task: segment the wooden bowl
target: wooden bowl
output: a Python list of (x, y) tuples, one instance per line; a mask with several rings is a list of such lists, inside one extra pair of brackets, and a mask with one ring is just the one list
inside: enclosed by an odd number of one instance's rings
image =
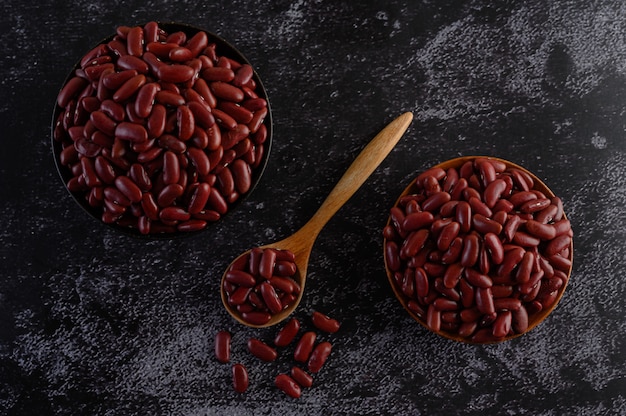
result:
[[(442, 283), (449, 266), (458, 260), (446, 264), (441, 261), (443, 253), (438, 244), (441, 223), (433, 228), (434, 222), (420, 228), (429, 230), (426, 242), (412, 260), (407, 253), (412, 254), (409, 249), (405, 251), (405, 258), (399, 260), (402, 245), (414, 230), (408, 231), (398, 224), (398, 208), (404, 213), (407, 203), (412, 199), (418, 201), (417, 206), (422, 206), (425, 192), (418, 183), (425, 176), (424, 172), (411, 182), (395, 202), (384, 230), (384, 259), (388, 279), (396, 297), (410, 316), (432, 332), (455, 341), (479, 344), (495, 343), (516, 338), (531, 330), (545, 320), (558, 304), (564, 293), (571, 274), (573, 254), (573, 235), (560, 201), (544, 182), (526, 169), (507, 160), (483, 156), (466, 156), (445, 161), (427, 170), (431, 172), (438, 172), (439, 184), (445, 185), (451, 168), (457, 171), (465, 165), (464, 169), (471, 165), (475, 177), (470, 182), (481, 189), (479, 194), (484, 196), (485, 181), (479, 168), (485, 160), (499, 169), (497, 178), (506, 179), (503, 175), (510, 176), (513, 183), (513, 176), (532, 179), (532, 191), (538, 191), (559, 206), (560, 227), (567, 225), (570, 239), (565, 249), (559, 252), (558, 267), (552, 266), (555, 271), (552, 277), (549, 273), (551, 262), (547, 261), (548, 255), (546, 249), (549, 243), (549, 237), (545, 237), (535, 248), (529, 247), (524, 249), (533, 253), (532, 282), (539, 279), (537, 284), (533, 286), (523, 277), (516, 281), (521, 262), (507, 274), (502, 263), (493, 264), (499, 257), (488, 250), (481, 233), (479, 238), (482, 256), (489, 261), (477, 262), (470, 266), (470, 261), (466, 262), (456, 285), (450, 288), (454, 281), (452, 269), (447, 279), (447, 286)], [(540, 211), (521, 213), (519, 205), (508, 213), (507, 219), (518, 214), (522, 216), (522, 223), (517, 230), (522, 232), (512, 242), (505, 233), (506, 225), (502, 225), (502, 231), (496, 235), (503, 244), (505, 256), (520, 241), (529, 244), (523, 237), (528, 219), (536, 217)], [(488, 291), (494, 295), (491, 299), (498, 309), (495, 314), (476, 312), (476, 292), (487, 293), (487, 288), (481, 289), (468, 283), (467, 275), (473, 276), (472, 282), (485, 286), (492, 284)], [(416, 269), (432, 271), (428, 274), (428, 294), (424, 296), (424, 277), (420, 276), (411, 283)], [(476, 281), (476, 271), (490, 279), (491, 283), (482, 280)], [(514, 181), (512, 193), (523, 191), (523, 185), (519, 186)], [(434, 220), (443, 219), (438, 208), (434, 212)], [(445, 212), (453, 222), (457, 220), (455, 213), (449, 214), (447, 207)], [(491, 307), (485, 306), (481, 296), (481, 309), (491, 311)], [(522, 309), (527, 313), (527, 325), (523, 323), (524, 315)], [(502, 214), (498, 214), (498, 219), (505, 224)], [(561, 281), (560, 286), (554, 279), (555, 274)], [(415, 203), (411, 203), (411, 212), (415, 212)], [(445, 178), (441, 177), (440, 169), (446, 172)], [(472, 225), (474, 216), (478, 212), (472, 209)], [(443, 298), (436, 305), (434, 298)], [(457, 236), (468, 235), (461, 230)], [(441, 294), (441, 287), (446, 292), (448, 296)], [(474, 322), (470, 317), (480, 315)], [(448, 193), (456, 194), (453, 187)], [(536, 209), (526, 206), (525, 211)], [(457, 294), (463, 298), (455, 301)], [(550, 252), (554, 251), (556, 244), (551, 247)], [(458, 307), (452, 310), (454, 301)], [(555, 220), (550, 220), (548, 224), (554, 224)], [(489, 262), (488, 270), (483, 266)], [(496, 299), (518, 299), (513, 301)], [(515, 309), (519, 302), (521, 309)], [(456, 295), (449, 290), (456, 290)]]

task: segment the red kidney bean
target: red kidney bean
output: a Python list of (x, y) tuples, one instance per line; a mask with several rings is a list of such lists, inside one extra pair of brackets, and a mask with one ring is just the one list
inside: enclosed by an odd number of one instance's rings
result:
[(485, 288), (477, 288), (475, 294), (475, 299), (476, 305), (479, 311), (484, 314), (491, 314), (495, 312), (495, 307), (493, 302), (493, 298), (490, 287)]
[(561, 234), (552, 240), (548, 242), (545, 249), (545, 253), (547, 256), (551, 256), (555, 255), (559, 253), (568, 247), (571, 243), (571, 237), (566, 234)]
[(294, 366), (290, 372), (291, 377), (295, 380), (300, 387), (307, 388), (311, 387), (313, 384), (313, 377), (301, 368)]
[(119, 103), (127, 100), (133, 95), (145, 84), (147, 80), (145, 75), (141, 74), (137, 74), (123, 83), (114, 93), (112, 97), (114, 101)]
[(401, 229), (406, 232), (411, 232), (430, 225), (434, 220), (433, 214), (425, 211), (420, 211), (422, 212), (417, 212), (404, 216), (402, 222)]
[(534, 220), (528, 220), (525, 224), (526, 229), (531, 235), (536, 237), (542, 240), (551, 240), (556, 237), (557, 231), (555, 227), (551, 224), (545, 224), (541, 222)]
[(444, 264), (451, 264), (457, 262), (461, 254), (463, 246), (463, 239), (460, 237), (456, 237), (450, 244), (448, 248), (442, 255), (440, 260)]
[(294, 359), (299, 362), (307, 362), (310, 356), (314, 346), (317, 336), (315, 332), (311, 331), (306, 331), (302, 336), (296, 346), (294, 352)]
[(460, 308), (459, 307), (458, 303), (454, 300), (443, 297), (438, 297), (440, 298), (435, 299), (433, 303), (432, 304), (436, 310), (441, 311), (455, 311)]
[(521, 205), (518, 209), (523, 213), (532, 213), (540, 211), (547, 207), (551, 204), (550, 200), (546, 198), (536, 198), (538, 199), (528, 201)]
[(276, 314), (280, 312), (283, 308), (283, 307), (274, 288), (268, 281), (261, 283), (260, 287), (260, 291), (263, 299), (265, 303), (269, 309), (271, 313)]
[(459, 263), (453, 263), (447, 267), (446, 271), (443, 277), (443, 285), (447, 288), (454, 288), (458, 283), (465, 268)]
[[(514, 311), (520, 308), (522, 305), (520, 300), (516, 298), (509, 298), (511, 297), (503, 298), (499, 298), (494, 295), (494, 299), (493, 301), (495, 310), (500, 311), (505, 310)], [(493, 287), (492, 290), (493, 293)]]
[(437, 246), (439, 250), (444, 251), (448, 249), (451, 243), (458, 235), (460, 231), (460, 226), (458, 222), (453, 221), (443, 227), (441, 231), (437, 240)]
[(123, 70), (133, 70), (140, 74), (148, 74), (150, 69), (147, 63), (143, 60), (138, 57), (131, 55), (125, 55), (118, 58), (116, 63), (118, 67)]
[(220, 363), (226, 363), (230, 361), (231, 351), (231, 334), (227, 331), (219, 331), (215, 337), (215, 356)]
[(524, 256), (526, 251), (521, 247), (515, 246), (505, 252), (503, 261), (498, 270), (498, 275), (502, 276), (508, 274), (517, 266)]
[(70, 79), (63, 87), (59, 93), (57, 97), (57, 103), (60, 107), (65, 108), (68, 106), (71, 100), (75, 99), (78, 94), (85, 89), (90, 82), (81, 77), (75, 76)]
[(276, 251), (269, 249), (263, 251), (259, 265), (259, 274), (264, 278), (269, 280), (272, 276), (276, 261)]
[(225, 280), (229, 282), (239, 286), (250, 287), (254, 287), (256, 284), (256, 280), (253, 275), (242, 270), (233, 269), (235, 270), (230, 270), (226, 272), (225, 276)]
[(278, 347), (284, 347), (290, 344), (295, 338), (300, 328), (300, 324), (299, 320), (295, 318), (291, 318), (279, 332), (276, 336), (274, 340), (274, 344)]
[(235, 103), (226, 101), (221, 103), (219, 109), (236, 121), (236, 122), (246, 124), (250, 123), (253, 119), (254, 113), (245, 107)]
[(141, 125), (129, 122), (120, 122), (115, 128), (114, 134), (116, 138), (117, 138), (135, 143), (139, 143), (144, 142), (148, 140), (148, 135), (146, 129)]
[(533, 270), (533, 267), (535, 263), (535, 257), (533, 253), (529, 251), (526, 251), (517, 267), (516, 281), (521, 284), (527, 283), (530, 279), (531, 274)]
[(119, 191), (123, 193), (131, 202), (140, 202), (142, 198), (142, 191), (129, 177), (125, 176), (118, 176), (115, 180), (115, 185)]
[(135, 103), (135, 112), (139, 117), (143, 118), (147, 118), (150, 114), (152, 110), (154, 104), (154, 100), (157, 93), (160, 89), (160, 84), (152, 82), (144, 85), (138, 91)]
[(425, 323), (432, 331), (437, 332), (441, 329), (441, 312), (436, 308), (434, 304), (430, 303), (426, 312), (426, 316)]
[(569, 220), (565, 219), (560, 219), (562, 220), (556, 220), (553, 225), (555, 229), (556, 233), (556, 236), (560, 236), (564, 234), (569, 234), (571, 231), (571, 225)]
[(93, 123), (94, 127), (101, 131), (105, 134), (109, 136), (116, 134), (117, 123), (112, 119), (108, 115), (102, 111), (98, 111), (91, 112), (90, 117), (90, 121)]
[(177, 184), (171, 184), (164, 186), (157, 196), (157, 202), (160, 207), (166, 207), (172, 205), (177, 199), (183, 195), (184, 189), (181, 185)]
[(230, 68), (222, 67), (210, 67), (204, 69), (201, 74), (202, 78), (208, 81), (216, 81), (229, 82), (233, 80), (235, 75), (234, 71)]
[(252, 78), (253, 74), (253, 68), (247, 64), (243, 64), (236, 72), (235, 78), (233, 80), (233, 85), (240, 87), (244, 86), (249, 83)]
[(520, 191), (512, 194), (509, 200), (515, 208), (519, 208), (524, 204), (538, 199), (536, 194), (530, 191)]
[(485, 234), (492, 233), (496, 235), (500, 234), (503, 228), (501, 224), (481, 214), (473, 214), (472, 220), (472, 224), (474, 229), (480, 233)]
[(491, 258), (492, 264), (498, 265), (502, 263), (504, 259), (504, 248), (502, 243), (498, 237), (496, 233), (487, 233), (484, 237), (484, 245), (488, 252)]
[(308, 360), (308, 370), (312, 373), (318, 373), (321, 369), (327, 360), (332, 350), (332, 346), (330, 342), (325, 341), (318, 344), (313, 350)]
[(180, 178), (180, 169), (179, 160), (176, 154), (171, 151), (165, 151), (163, 155), (163, 182), (168, 185), (171, 184), (178, 183)]
[(420, 298), (426, 297), (428, 295), (430, 286), (428, 276), (426, 272), (422, 267), (415, 268), (415, 289), (417, 297)]
[(263, 325), (270, 321), (272, 315), (266, 312), (260, 311), (252, 311), (250, 312), (245, 312), (241, 314), (242, 319), (248, 323), (252, 325)]
[[(312, 322), (315, 327), (320, 330), (325, 332), (332, 333), (336, 333), (340, 327), (340, 323), (336, 320), (318, 311), (314, 311), (312, 314)], [(413, 276), (411, 276), (411, 280), (413, 280)]]
[(422, 180), (422, 188), (424, 189), (424, 193), (428, 196), (438, 192), (441, 192), (441, 187), (438, 181), (435, 177), (429, 176), (428, 176)]
[(169, 65), (163, 65), (159, 66), (156, 70), (156, 75), (158, 79), (162, 82), (177, 83), (183, 83), (190, 80), (194, 75), (194, 71), (192, 67), (186, 65), (178, 64), (171, 64)]
[(549, 264), (553, 266), (553, 268), (566, 272), (570, 270), (572, 266), (572, 264), (571, 260), (563, 256), (556, 254), (555, 255), (549, 256), (547, 260), (548, 260)]
[[(472, 210), (473, 214), (479, 214), (486, 218), (490, 218), (493, 214), (492, 210), (484, 203), (481, 201), (480, 196), (477, 191), (474, 190), (477, 195), (466, 198)], [(470, 189), (472, 188), (468, 188), (468, 190)]]
[(244, 393), (248, 389), (249, 383), (249, 378), (248, 373), (246, 367), (242, 364), (238, 363), (233, 365), (232, 369), (233, 383), (233, 387), (236, 392), (240, 393)]
[(214, 115), (204, 105), (194, 101), (188, 103), (188, 107), (192, 113), (194, 117), (195, 122), (204, 128), (207, 129), (211, 127), (215, 124), (215, 119)]
[(292, 378), (286, 374), (279, 374), (275, 379), (275, 383), (276, 387), (292, 398), (299, 398), (301, 395), (301, 388), (299, 384)]
[(503, 338), (508, 334), (511, 329), (512, 321), (512, 315), (511, 311), (503, 311), (499, 313), (496, 319), (493, 324), (493, 330), (492, 332), (494, 337), (499, 338)]
[(502, 179), (495, 179), (487, 184), (484, 193), (484, 201), (487, 206), (488, 207), (493, 209), (504, 193), (507, 187), (506, 182)]
[(513, 243), (523, 247), (534, 247), (538, 246), (540, 242), (539, 238), (534, 237), (529, 234), (522, 231), (517, 231), (513, 237)]
[[(239, 286), (229, 295), (227, 301), (231, 306), (235, 306), (244, 305), (246, 302), (251, 292), (252, 288), (241, 286)], [(250, 310), (251, 311), (244, 311), (252, 313), (255, 311)], [(243, 317), (244, 313), (240, 311)]]
[(436, 178), (437, 180), (441, 180), (445, 178), (446, 174), (446, 170), (436, 167), (435, 167), (425, 171), (419, 175), (418, 176), (415, 181), (417, 186), (420, 188), (424, 187), (423, 186), (423, 180), (427, 177), (432, 176)]
[(164, 223), (179, 222), (186, 221), (190, 219), (190, 214), (180, 207), (170, 206), (162, 209), (159, 213), (159, 217)]
[(275, 361), (278, 355), (275, 349), (268, 345), (262, 341), (256, 338), (249, 338), (247, 345), (249, 352), (258, 358), (264, 361)]
[(493, 282), (489, 276), (485, 274), (480, 273), (480, 272), (473, 268), (468, 268), (464, 269), (463, 275), (468, 282), (473, 286), (479, 288), (490, 288), (493, 284)]
[(115, 181), (116, 175), (115, 171), (113, 167), (103, 156), (100, 155), (96, 157), (94, 165), (95, 171), (97, 175), (103, 182), (107, 184), (111, 184)]
[(463, 248), (461, 254), (461, 264), (465, 267), (472, 267), (477, 262), (480, 250), (480, 244), (479, 237), (475, 234), (468, 234), (464, 239), (463, 244)]
[(190, 214), (197, 214), (201, 212), (207, 204), (208, 200), (211, 190), (209, 184), (205, 182), (201, 182), (195, 187), (190, 199), (189, 204), (187, 210)]
[(216, 97), (229, 101), (236, 102), (241, 102), (245, 98), (243, 91), (239, 88), (228, 83), (219, 81), (210, 83), (210, 88)]
[(400, 250), (400, 258), (407, 258), (415, 256), (419, 250), (423, 247), (429, 236), (429, 231), (425, 229), (423, 229), (410, 233), (408, 237), (405, 241)]
[(85, 157), (80, 157), (80, 165), (82, 172), (82, 177), (86, 185), (91, 188), (101, 186), (102, 183), (96, 172), (95, 168), (95, 164), (91, 158)]
[(422, 204), (422, 210), (432, 212), (443, 206), (442, 205), (451, 200), (450, 194), (446, 192), (437, 192), (427, 198)]

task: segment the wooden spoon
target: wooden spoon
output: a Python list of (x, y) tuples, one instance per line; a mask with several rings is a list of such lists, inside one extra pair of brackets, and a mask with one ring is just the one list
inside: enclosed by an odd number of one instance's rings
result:
[[(225, 272), (220, 285), (221, 298), (226, 310), (238, 321), (246, 325), (254, 327), (266, 327), (274, 325), (282, 321), (293, 312), (300, 302), (304, 291), (310, 254), (315, 241), (321, 230), (337, 211), (342, 207), (367, 179), (391, 151), (405, 132), (413, 119), (413, 115), (410, 111), (398, 117), (383, 129), (360, 153), (310, 220), (294, 234), (280, 241), (259, 247), (289, 250), (295, 254), (295, 260), (297, 271), (294, 277), (301, 289), (296, 300), (278, 314), (274, 314), (268, 322), (260, 325), (254, 325), (244, 320), (239, 312), (229, 304), (224, 288)], [(239, 256), (233, 262), (249, 253), (247, 250)]]

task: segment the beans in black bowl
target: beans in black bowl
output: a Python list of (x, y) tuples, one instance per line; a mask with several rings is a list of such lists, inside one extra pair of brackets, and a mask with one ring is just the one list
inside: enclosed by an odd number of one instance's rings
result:
[(268, 159), (273, 131), (270, 107), (266, 91), (258, 75), (249, 62), (237, 49), (215, 34), (185, 24), (149, 22), (142, 26), (123, 26), (84, 55), (65, 81), (57, 97), (52, 122), (52, 147), (58, 171), (71, 196), (92, 216), (113, 228), (137, 235), (166, 236), (199, 232), (221, 219), (235, 208), (253, 189), (260, 179)]

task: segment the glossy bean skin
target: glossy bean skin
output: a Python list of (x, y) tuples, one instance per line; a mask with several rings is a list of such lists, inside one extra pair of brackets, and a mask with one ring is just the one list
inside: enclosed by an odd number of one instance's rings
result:
[[(318, 329), (324, 332), (331, 333), (335, 333), (340, 329), (340, 324), (337, 320), (330, 317), (318, 311), (314, 311), (311, 317), (313, 325)], [(411, 275), (411, 280), (413, 277)]]
[(282, 311), (283, 307), (274, 288), (268, 281), (261, 283), (260, 288), (261, 294), (265, 303), (269, 309), (271, 313), (276, 314)]
[(276, 336), (274, 340), (274, 344), (278, 347), (284, 347), (290, 344), (295, 338), (300, 328), (300, 324), (299, 320), (295, 318), (291, 318), (283, 328), (279, 332)]
[(290, 372), (291, 377), (303, 388), (310, 388), (313, 384), (313, 377), (301, 368), (294, 366)]
[(266, 279), (271, 279), (276, 262), (276, 252), (270, 249), (268, 250), (264, 250), (261, 259), (259, 266), (259, 274)]
[[(224, 109), (240, 123), (244, 123), (247, 130), (238, 130), (237, 142), (252, 143), (253, 135), (249, 128), (253, 119), (264, 127), (259, 129), (266, 133), (267, 101), (259, 96), (254, 74), (247, 65), (219, 55), (203, 31), (188, 37), (182, 32), (168, 34), (154, 21), (143, 26), (119, 27), (118, 36), (89, 51), (81, 60), (84, 65), (75, 70), (57, 96), (59, 120), (53, 136), (63, 149), (79, 148), (81, 156), (90, 158), (86, 174), (76, 169), (71, 150), (66, 150), (58, 155), (62, 166), (74, 175), (67, 182), (68, 189), (93, 208), (107, 210), (104, 216), (109, 224), (133, 228), (142, 234), (197, 231), (206, 227), (207, 222), (219, 220), (237, 200), (251, 189), (255, 171), (263, 160), (265, 139), (257, 141), (252, 152), (242, 145), (236, 148), (237, 152), (223, 157), (225, 150), (221, 145), (221, 138), (227, 131), (216, 125), (210, 109)], [(123, 212), (119, 207), (109, 205), (115, 213), (98, 201), (95, 181), (90, 169), (99, 155), (98, 170), (108, 185), (113, 182), (112, 170), (116, 176), (131, 176), (130, 166), (137, 163), (143, 167), (148, 180), (141, 185), (133, 178), (144, 193), (150, 193), (156, 202), (160, 189), (160, 158), (165, 158), (167, 184), (180, 183), (186, 196), (191, 191), (188, 187), (206, 181), (210, 171), (230, 164), (237, 190), (222, 195), (223, 203), (213, 193), (213, 200), (220, 212), (218, 217), (206, 214), (207, 219), (196, 218), (174, 223), (150, 212), (143, 212), (145, 202)], [(229, 63), (232, 77), (219, 80), (225, 84), (218, 87), (229, 100), (215, 96), (206, 80), (202, 78), (204, 68), (217, 66), (218, 61)], [(194, 172), (188, 174), (186, 165), (180, 168), (179, 181), (175, 180), (177, 170), (172, 166), (173, 159), (168, 155), (163, 156), (164, 149), (179, 154), (179, 164), (184, 164), (188, 147), (196, 147), (190, 153), (192, 162), (199, 170), (199, 175)], [(198, 194), (201, 200), (193, 207), (194, 215), (203, 215), (207, 211), (200, 202), (207, 192), (204, 188)], [(204, 134), (192, 140), (197, 125)], [(79, 132), (85, 132), (86, 137), (76, 137)], [(113, 170), (102, 162), (103, 156)]]
[(247, 347), (251, 354), (260, 359), (268, 362), (276, 360), (278, 355), (275, 349), (263, 342), (256, 338), (251, 338), (248, 340)]
[(243, 364), (238, 363), (233, 365), (232, 369), (233, 385), (234, 390), (239, 393), (243, 393), (247, 391), (249, 384), (249, 379), (248, 372), (246, 368)]
[(332, 345), (329, 341), (325, 341), (318, 344), (313, 350), (308, 360), (307, 366), (309, 371), (312, 373), (318, 373), (326, 362), (332, 350)]
[(219, 331), (215, 337), (215, 356), (217, 360), (221, 363), (226, 363), (230, 361), (231, 349), (231, 334), (227, 331)]
[(301, 388), (299, 384), (292, 378), (286, 374), (279, 374), (275, 379), (275, 383), (276, 387), (292, 398), (299, 398), (301, 395)]
[(306, 331), (302, 336), (298, 342), (294, 351), (294, 357), (295, 361), (300, 362), (307, 362), (313, 349), (317, 335), (314, 331)]
[(248, 312), (244, 312), (240, 314), (243, 320), (252, 325), (263, 325), (270, 321), (272, 315), (266, 312), (258, 311), (252, 311)]

